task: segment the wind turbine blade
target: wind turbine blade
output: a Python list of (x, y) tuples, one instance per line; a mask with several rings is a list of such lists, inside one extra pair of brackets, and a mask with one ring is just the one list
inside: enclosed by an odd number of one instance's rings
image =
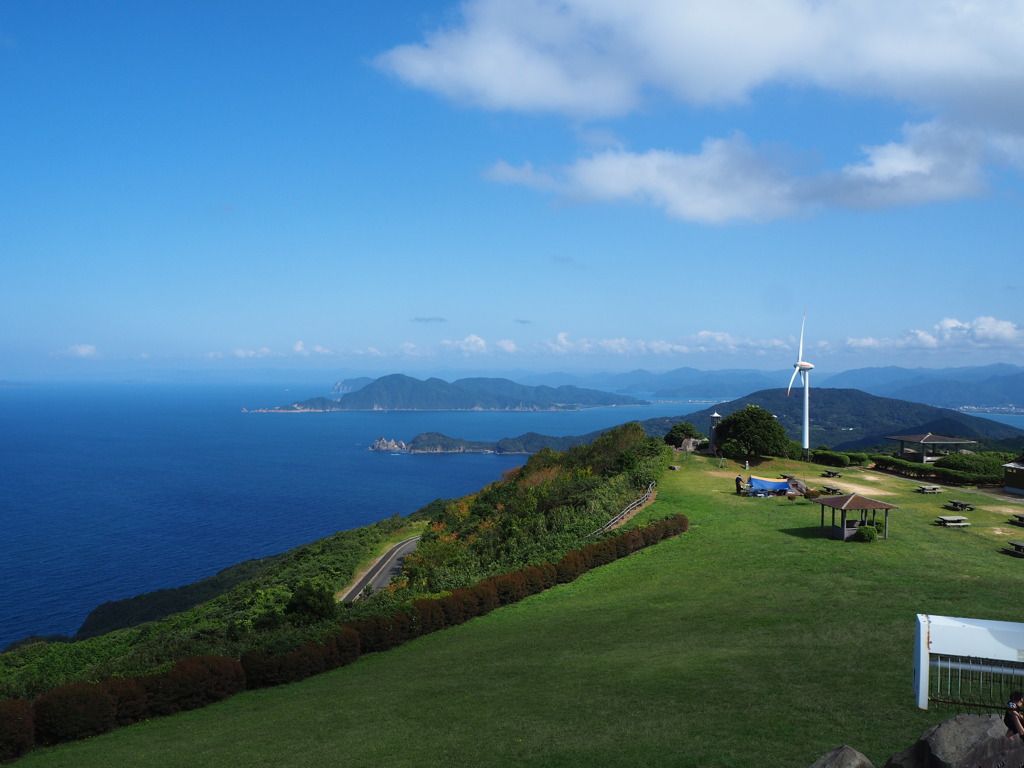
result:
[(806, 321), (806, 310), (805, 310), (801, 326), (801, 330), (799, 343), (798, 358), (798, 362), (803, 360), (804, 329)]
[(794, 382), (797, 376), (800, 372), (800, 369), (797, 367), (795, 367), (793, 375), (790, 380), (788, 389), (787, 390), (787, 396), (789, 396)]

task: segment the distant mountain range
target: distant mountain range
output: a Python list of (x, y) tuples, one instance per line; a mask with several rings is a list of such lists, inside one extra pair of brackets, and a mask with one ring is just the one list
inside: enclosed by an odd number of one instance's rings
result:
[(991, 366), (942, 369), (905, 369), (897, 367), (869, 368), (849, 371), (826, 378), (823, 386), (831, 388), (852, 387), (881, 396), (952, 408), (965, 407), (1001, 407), (1014, 406), (1024, 410), (1024, 367), (1006, 364), (996, 364)]
[[(886, 438), (897, 435), (934, 433), (977, 441), (974, 450), (1000, 450), (1018, 453), (1024, 448), (1024, 431), (999, 422), (949, 409), (877, 396), (853, 389), (816, 389), (811, 393), (811, 447), (826, 446), (832, 450), (853, 451), (873, 449), (890, 450), (897, 444)], [(688, 421), (706, 435), (710, 433), (713, 413), (726, 416), (751, 404), (760, 406), (775, 415), (793, 440), (800, 440), (802, 425), (802, 396), (788, 397), (784, 388), (760, 391), (695, 412), (675, 417), (662, 417), (641, 421), (648, 435), (663, 437), (673, 424)], [(547, 445), (561, 451), (573, 445), (590, 442), (602, 432), (598, 431), (587, 435), (564, 437), (543, 436), (533, 433), (492, 443), (469, 442), (434, 433), (415, 436), (408, 446), (418, 452), (492, 451), (502, 453), (531, 453)]]
[(465, 378), (450, 383), (437, 378), (420, 380), (401, 374), (391, 374), (356, 387), (342, 381), (335, 385), (335, 391), (350, 389), (338, 399), (318, 397), (266, 410), (281, 412), (318, 411), (425, 410), (578, 410), (584, 408), (618, 405), (643, 405), (647, 402), (628, 395), (571, 386), (526, 386), (503, 378)]
[[(856, 389), (875, 395), (944, 407), (1005, 408), (1013, 405), (1024, 411), (1024, 367), (1010, 364), (997, 364), (985, 366), (936, 369), (890, 367), (857, 369), (831, 375), (816, 371), (811, 376), (812, 389)], [(792, 374), (792, 368), (772, 372), (744, 369), (705, 371), (689, 368), (681, 368), (662, 373), (639, 370), (618, 374), (595, 374), (584, 376), (563, 373), (521, 376), (521, 382), (533, 384), (559, 382), (657, 399), (701, 400), (729, 400), (749, 393), (786, 385)]]

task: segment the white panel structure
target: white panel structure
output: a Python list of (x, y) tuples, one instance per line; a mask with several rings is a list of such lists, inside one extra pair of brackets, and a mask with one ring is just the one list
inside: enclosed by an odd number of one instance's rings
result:
[(969, 706), (1001, 706), (1009, 692), (1003, 689), (1008, 685), (1024, 686), (1024, 627), (1022, 623), (918, 614), (915, 647), (915, 689), (919, 708), (927, 710), (931, 691), (937, 690), (944, 701)]

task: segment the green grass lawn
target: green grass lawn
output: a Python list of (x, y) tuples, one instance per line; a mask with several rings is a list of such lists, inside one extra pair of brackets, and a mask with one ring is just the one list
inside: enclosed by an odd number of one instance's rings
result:
[[(834, 541), (819, 534), (820, 505), (803, 500), (738, 498), (732, 492), (737, 467), (690, 457), (662, 479), (656, 502), (641, 513), (641, 520), (681, 511), (692, 519), (690, 532), (482, 618), (299, 684), (239, 695), (216, 706), (127, 728), (84, 742), (37, 750), (18, 766), (411, 766), (674, 766), (808, 766), (823, 753), (845, 742), (863, 752), (877, 765), (915, 741), (924, 729), (950, 715), (917, 710), (912, 689), (912, 653), (917, 612), (1022, 622), (1019, 595), (1024, 593), (1024, 561), (999, 554), (1003, 541), (1019, 537), (1006, 520), (1013, 503), (960, 490), (932, 497), (913, 493), (914, 482), (850, 468), (838, 484), (901, 506), (890, 514), (890, 539), (869, 544)], [(947, 497), (975, 499), (970, 528), (954, 531), (931, 524)], [(798, 463), (778, 462), (757, 467), (754, 474), (771, 476), (790, 471), (815, 486), (820, 470)]]

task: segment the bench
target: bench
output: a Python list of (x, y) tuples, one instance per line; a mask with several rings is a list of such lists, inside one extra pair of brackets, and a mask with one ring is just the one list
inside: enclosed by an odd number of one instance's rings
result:
[(1024, 513), (1011, 513), (1011, 518), (1010, 522), (1017, 525), (1024, 525)]
[(974, 506), (967, 502), (956, 500), (949, 500), (944, 506), (944, 508), (954, 511), (974, 511)]
[(945, 527), (965, 527), (970, 526), (970, 522), (968, 522), (966, 517), (962, 516), (939, 516), (936, 520), (936, 524)]
[(843, 477), (839, 472), (832, 470), (826, 470), (821, 473), (821, 477), (834, 478)]
[(1024, 542), (1014, 541), (1009, 541), (1009, 547), (1004, 547), (1003, 551), (1009, 554), (1019, 557), (1024, 557)]

